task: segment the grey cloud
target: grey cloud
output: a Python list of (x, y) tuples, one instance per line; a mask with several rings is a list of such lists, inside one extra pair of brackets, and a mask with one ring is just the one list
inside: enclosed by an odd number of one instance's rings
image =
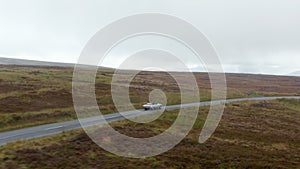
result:
[[(300, 39), (300, 24), (299, 20), (300, 14), (300, 1), (290, 0), (281, 1), (277, 0), (260, 0), (246, 1), (232, 0), (224, 1), (220, 0), (210, 1), (203, 1), (193, 0), (189, 1), (169, 0), (162, 1), (158, 0), (149, 1), (143, 0), (133, 0), (129, 3), (121, 0), (106, 0), (100, 1), (92, 0), (88, 1), (70, 0), (44, 0), (46, 1), (32, 0), (25, 1), (19, 0), (14, 0), (10, 1), (0, 0), (0, 56), (51, 61), (75, 62), (85, 44), (94, 33), (111, 22), (119, 18), (133, 14), (148, 12), (157, 12), (169, 14), (183, 18), (197, 27), (211, 40), (218, 52), (225, 71), (232, 72), (243, 72), (277, 74), (286, 74), (299, 71)], [(193, 70), (200, 70), (201, 66), (194, 66)]]

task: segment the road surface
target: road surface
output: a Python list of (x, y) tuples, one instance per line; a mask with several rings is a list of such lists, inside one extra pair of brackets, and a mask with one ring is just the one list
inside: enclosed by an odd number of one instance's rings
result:
[[(78, 120), (75, 120), (50, 124), (42, 125), (34, 127), (27, 128), (10, 131), (0, 133), (0, 146), (10, 142), (21, 140), (25, 140), (47, 136), (63, 132), (64, 131), (68, 131), (76, 129), (82, 128), (82, 126), (86, 127), (90, 126), (103, 124), (107, 122), (112, 122), (120, 120), (131, 117), (135, 117), (143, 115), (150, 114), (156, 112), (154, 109), (154, 111), (132, 110), (134, 111), (123, 112), (122, 115), (119, 113), (109, 114), (101, 116), (85, 118), (86, 119), (81, 119), (81, 125)], [(222, 100), (202, 102), (177, 105), (172, 105), (164, 107), (167, 110), (173, 110), (182, 108), (193, 107), (197, 107), (227, 103), (245, 101), (273, 100), (285, 98), (288, 99), (300, 99), (300, 96), (281, 96), (279, 97), (266, 97), (244, 98), (234, 99)]]

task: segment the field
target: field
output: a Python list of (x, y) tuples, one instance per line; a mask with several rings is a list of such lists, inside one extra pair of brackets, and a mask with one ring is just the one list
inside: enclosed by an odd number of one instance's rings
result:
[[(199, 144), (197, 140), (206, 117), (209, 107), (201, 107), (196, 123), (187, 137), (172, 150), (155, 157), (140, 159), (122, 158), (105, 151), (92, 142), (82, 130), (76, 130), (42, 138), (25, 141), (20, 141), (0, 147), (0, 168), (123, 168), (297, 168), (300, 164), (300, 100), (281, 100), (232, 103), (227, 105), (221, 123), (211, 138), (204, 144)], [(73, 108), (72, 95), (72, 77), (73, 67), (51, 67), (0, 65), (0, 131), (4, 131), (43, 124), (76, 119), (76, 114)], [(226, 74), (227, 86), (227, 98), (238, 98), (264, 96), (291, 96), (300, 95), (300, 77), (240, 74)], [(140, 72), (130, 84), (130, 100), (136, 108), (140, 108), (143, 103), (147, 102), (149, 93), (154, 89), (162, 89), (168, 97), (168, 105), (180, 103), (179, 89), (174, 80), (168, 74), (161, 72)], [(141, 137), (149, 137), (160, 133), (171, 125), (177, 116), (178, 111), (167, 111), (156, 121), (146, 124), (139, 124), (128, 121), (121, 121), (113, 123), (114, 128), (120, 132), (130, 136)], [(116, 112), (111, 96), (110, 85), (113, 73), (113, 69), (99, 69), (96, 79), (95, 91), (100, 110), (105, 114)], [(208, 75), (204, 73), (194, 73), (198, 84), (202, 101), (209, 100), (211, 88)]]
[[(199, 111), (199, 115), (195, 124), (189, 135), (179, 144), (171, 150), (158, 156), (141, 159), (135, 159), (119, 157), (107, 152), (100, 148), (88, 138), (84, 132), (80, 130), (64, 133), (49, 137), (27, 141), (23, 141), (12, 143), (0, 148), (0, 166), (3, 168), (89, 168), (296, 168), (300, 166), (300, 100), (276, 100), (278, 101), (258, 102), (248, 102), (236, 103), (227, 105), (219, 127), (210, 139), (204, 144), (199, 144), (197, 141), (209, 107), (204, 107)], [(137, 124), (127, 121), (117, 122), (113, 124), (114, 128), (121, 133), (137, 137), (147, 137), (156, 135), (168, 127), (176, 117), (177, 111), (169, 111), (153, 123), (145, 124)]]

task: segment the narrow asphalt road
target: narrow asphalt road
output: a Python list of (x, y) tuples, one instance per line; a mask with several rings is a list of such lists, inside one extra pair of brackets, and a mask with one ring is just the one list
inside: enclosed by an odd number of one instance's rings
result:
[[(0, 146), (10, 142), (21, 140), (25, 140), (47, 136), (63, 132), (64, 131), (68, 131), (76, 129), (82, 128), (82, 126), (86, 127), (96, 125), (102, 124), (106, 123), (105, 120), (108, 122), (112, 122), (120, 120), (131, 117), (135, 117), (143, 115), (150, 114), (156, 112), (155, 111), (132, 110), (134, 111), (123, 112), (122, 115), (119, 113), (109, 114), (101, 116), (85, 118), (86, 119), (81, 119), (81, 125), (78, 120), (75, 120), (50, 124), (43, 125), (21, 129), (10, 131), (0, 133)], [(223, 100), (209, 101), (205, 102), (193, 103), (178, 105), (172, 105), (164, 107), (167, 110), (171, 110), (190, 107), (197, 107), (227, 103), (245, 101), (273, 100), (285, 98), (288, 99), (300, 99), (300, 96), (282, 96), (278, 97), (265, 97), (245, 98), (233, 99)]]

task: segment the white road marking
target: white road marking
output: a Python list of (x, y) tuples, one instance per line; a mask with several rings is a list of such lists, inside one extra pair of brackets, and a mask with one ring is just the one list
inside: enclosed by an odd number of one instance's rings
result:
[(55, 127), (47, 128), (44, 130), (52, 130), (64, 127), (62, 126), (57, 126)]

